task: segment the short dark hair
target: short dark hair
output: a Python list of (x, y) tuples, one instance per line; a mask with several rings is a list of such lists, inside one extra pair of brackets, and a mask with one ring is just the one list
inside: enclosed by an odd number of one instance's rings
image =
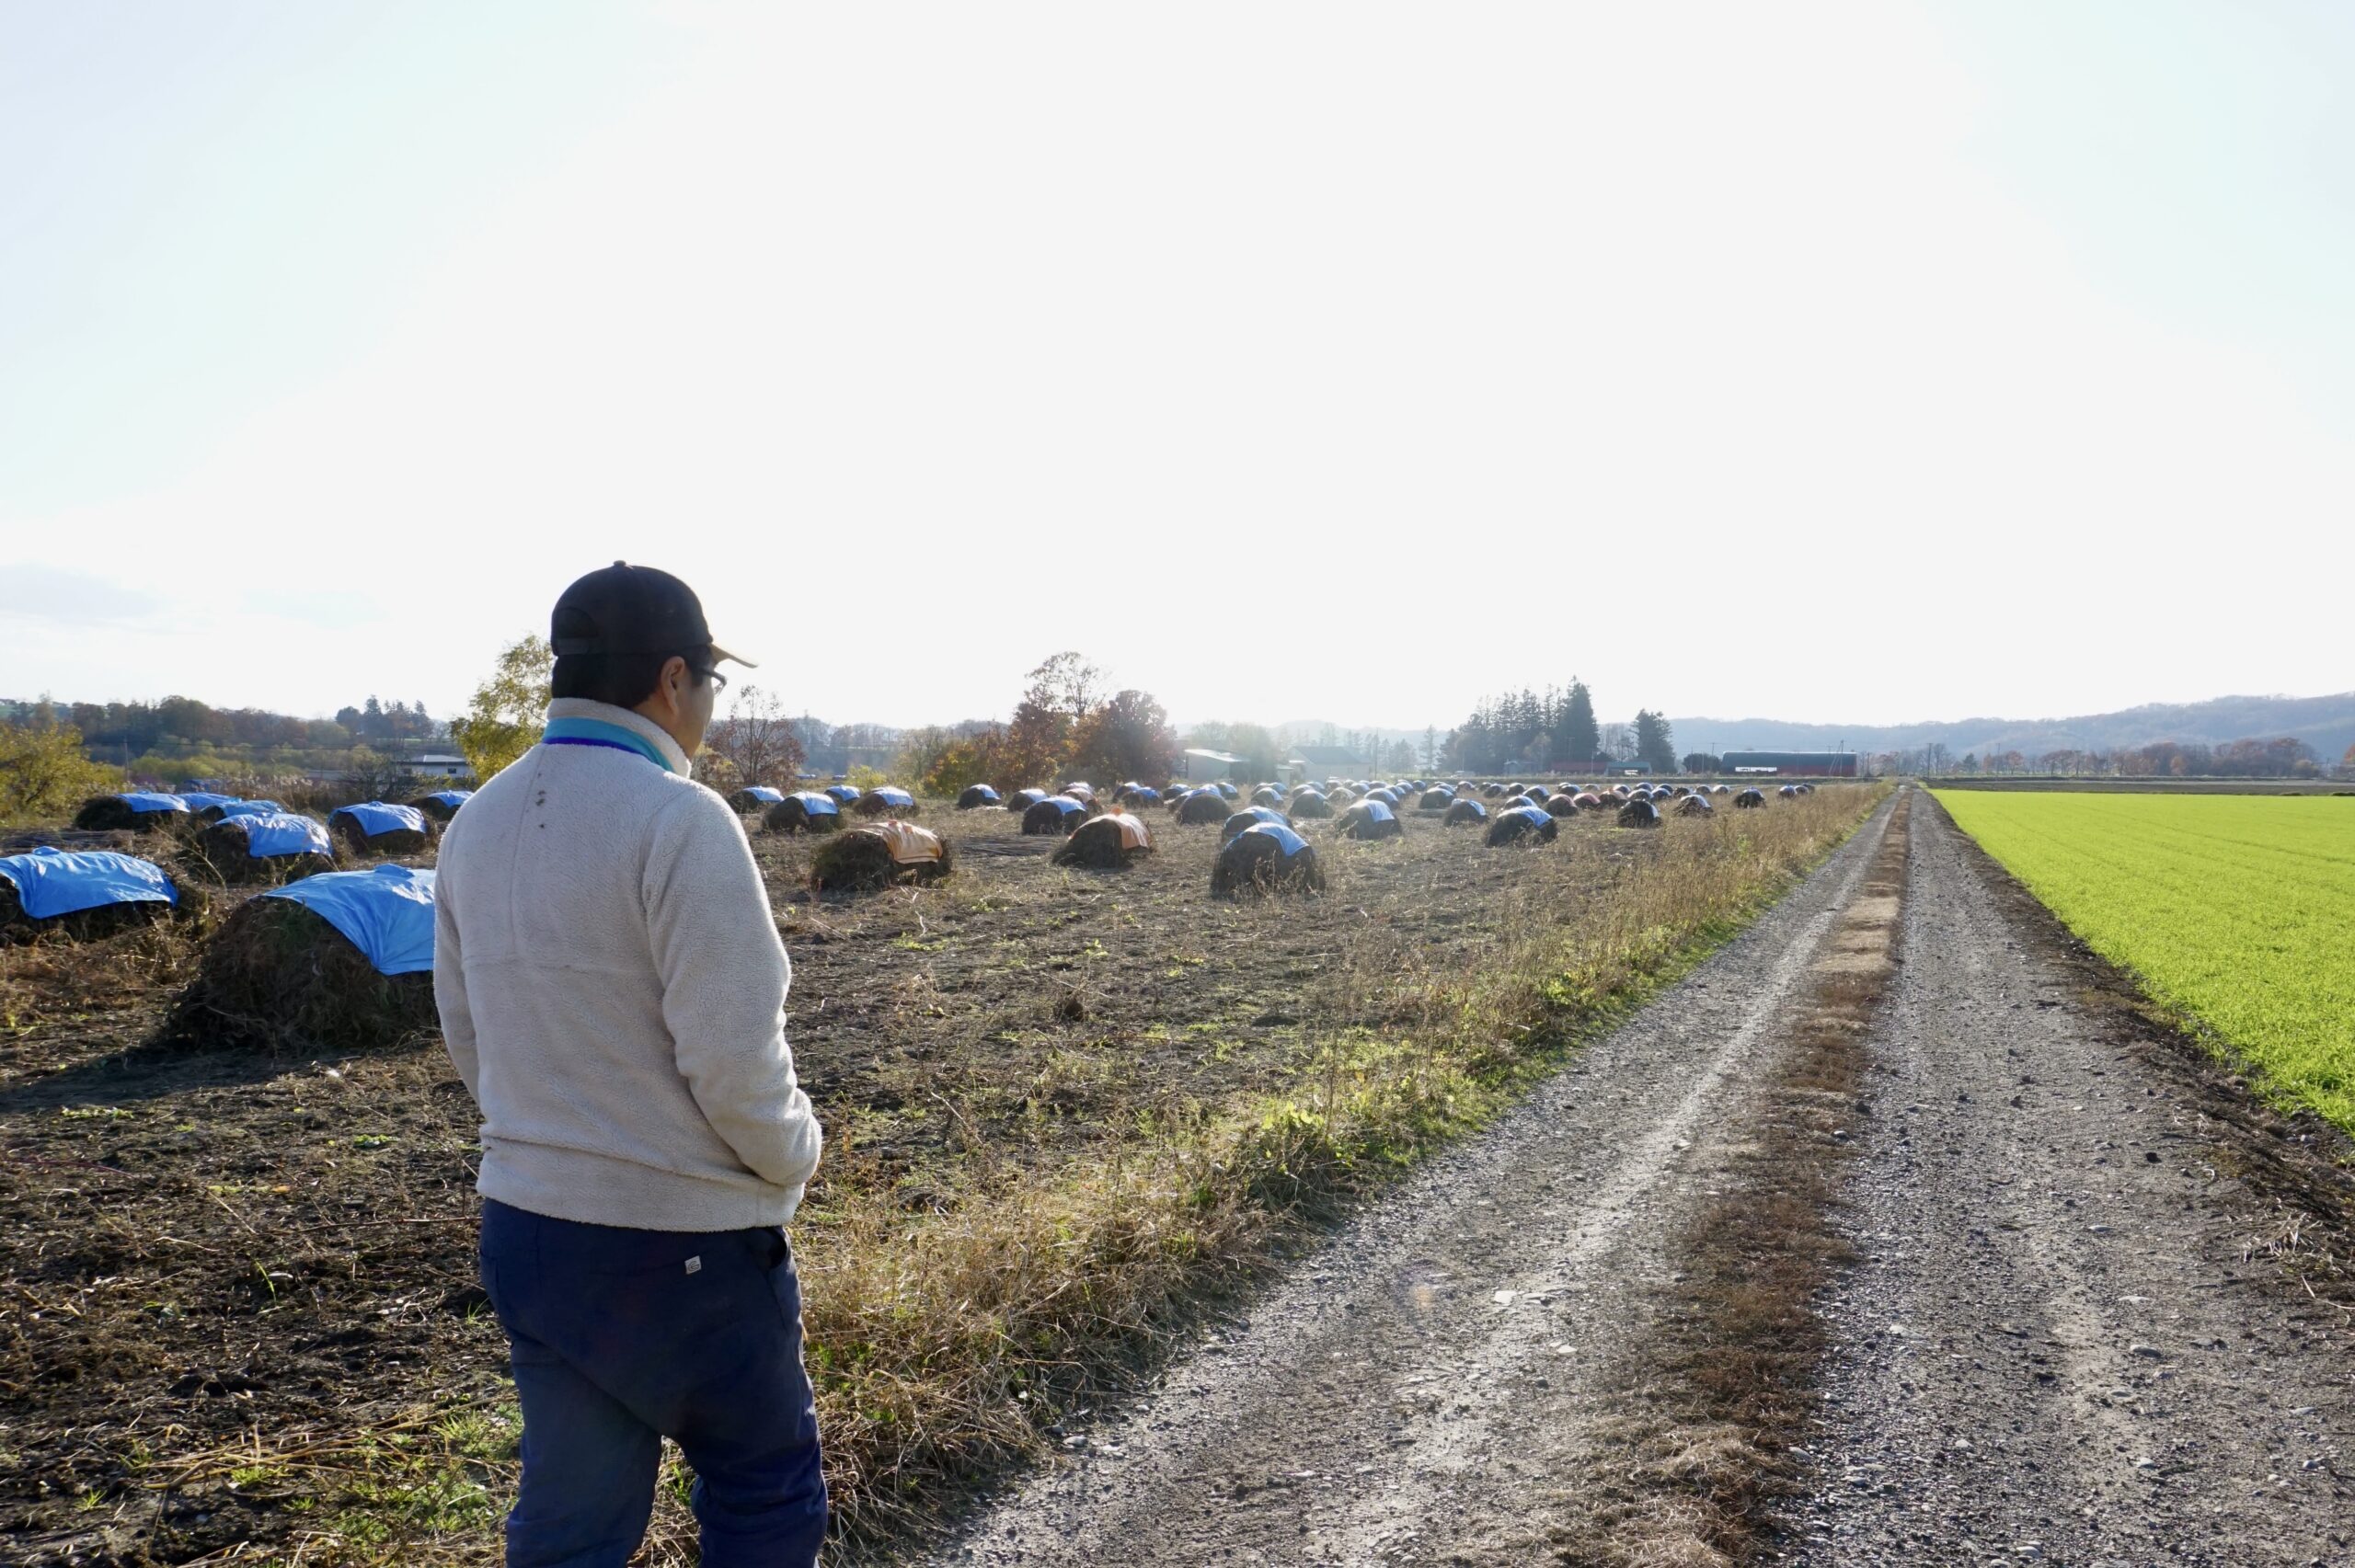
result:
[(699, 682), (707, 680), (712, 665), (709, 647), (662, 653), (622, 653), (559, 656), (555, 660), (550, 689), (553, 698), (578, 698), (631, 709), (652, 694), (657, 688), (662, 668), (673, 657), (684, 658)]

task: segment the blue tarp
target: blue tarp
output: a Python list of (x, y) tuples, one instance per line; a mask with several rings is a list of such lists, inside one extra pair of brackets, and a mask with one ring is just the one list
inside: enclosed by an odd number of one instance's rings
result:
[(430, 971), (433, 967), (435, 871), (387, 865), (366, 871), (324, 873), (304, 878), (262, 896), (294, 900), (318, 914), (350, 940), (379, 972), (389, 976)]
[(373, 801), (338, 808), (330, 817), (331, 823), (336, 818), (349, 818), (357, 822), (364, 834), (371, 837), (388, 831), (402, 830), (421, 832), (426, 830), (425, 819), (422, 813), (413, 807)]
[(1394, 814), (1389, 805), (1379, 799), (1370, 798), (1361, 803), (1364, 808), (1366, 818), (1377, 821), (1394, 820)]
[(909, 791), (893, 786), (879, 786), (868, 793), (874, 797), (893, 807), (906, 807), (913, 805), (913, 796)]
[(1162, 798), (1161, 793), (1157, 789), (1148, 786), (1137, 786), (1133, 793), (1137, 802), (1143, 804), (1158, 804)]
[(237, 797), (223, 794), (182, 791), (178, 796), (190, 812), (196, 812), (216, 806), (224, 806), (234, 802)]
[(332, 850), (326, 826), (314, 818), (284, 812), (279, 812), (235, 818), (247, 831), (248, 853), (258, 859), (307, 853), (331, 855)]
[(1482, 802), (1467, 798), (1454, 803), (1454, 805), (1469, 806), (1478, 818), (1485, 818), (1488, 815), (1487, 807)]
[(1250, 807), (1235, 815), (1250, 817), (1258, 822), (1281, 827), (1290, 827), (1282, 814), (1270, 807), (1261, 806)]
[(781, 801), (784, 797), (781, 792), (769, 786), (752, 785), (747, 787), (745, 792), (763, 804), (775, 804)]
[(25, 914), (32, 919), (43, 920), (116, 903), (152, 901), (178, 902), (177, 890), (168, 876), (153, 862), (110, 852), (67, 852), (45, 846), (22, 854), (0, 857), (0, 877), (6, 877), (15, 887)]
[(223, 803), (219, 808), (224, 819), (278, 814), (284, 810), (283, 807), (272, 801), (233, 800)]
[(1212, 785), (1224, 798), (1232, 800), (1239, 797), (1239, 792), (1233, 784), (1221, 781)]
[(971, 791), (980, 798), (992, 803), (998, 802), (1001, 797), (993, 786), (985, 784), (971, 785)]
[(1246, 830), (1247, 835), (1260, 835), (1273, 838), (1280, 844), (1286, 858), (1295, 855), (1307, 847), (1306, 842), (1298, 833), (1280, 824), (1263, 823)]
[(1551, 816), (1541, 807), (1523, 805), (1499, 813), (1499, 817), (1520, 817), (1528, 818), (1535, 826), (1552, 821)]
[(1086, 810), (1086, 806), (1078, 800), (1067, 795), (1058, 795), (1046, 798), (1045, 803), (1053, 805), (1066, 818), (1074, 813), (1085, 814)]
[(177, 795), (147, 792), (127, 792), (117, 796), (135, 813), (145, 814), (155, 812), (181, 812), (189, 809), (182, 798)]
[(823, 793), (844, 804), (855, 802), (859, 796), (860, 791), (846, 784), (837, 784), (827, 787)]
[(425, 797), (454, 810), (470, 798), (473, 792), (468, 790), (450, 789), (436, 792)]
[(1042, 789), (1033, 787), (1017, 791), (1014, 798), (1017, 804), (1027, 807), (1048, 797), (1046, 792)]
[(820, 792), (798, 792), (790, 797), (800, 803), (808, 816), (838, 816), (840, 812), (839, 802), (830, 794)]

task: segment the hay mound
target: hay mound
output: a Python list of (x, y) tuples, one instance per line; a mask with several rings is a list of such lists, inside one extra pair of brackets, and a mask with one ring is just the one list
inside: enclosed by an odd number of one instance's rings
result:
[(731, 808), (741, 814), (764, 814), (781, 800), (782, 796), (778, 792), (760, 786), (746, 786), (730, 792), (725, 798)]
[(1454, 801), (1448, 808), (1442, 818), (1442, 826), (1454, 827), (1487, 822), (1488, 815), (1484, 806), (1478, 801), (1467, 798)]
[(453, 803), (426, 795), (408, 803), (434, 823), (445, 824), (454, 817), (460, 803)]
[(1245, 896), (1324, 890), (1326, 883), (1314, 846), (1305, 845), (1288, 856), (1282, 841), (1272, 832), (1251, 830), (1239, 835), (1223, 846), (1214, 865), (1211, 884), (1212, 898), (1233, 898)]
[(840, 827), (840, 812), (812, 814), (804, 801), (792, 795), (769, 808), (764, 818), (764, 824), (768, 831), (790, 834), (805, 831), (815, 833), (831, 833)]
[(1262, 784), (1253, 792), (1250, 800), (1251, 805), (1281, 808), (1284, 800), (1284, 793), (1270, 784)]
[(1221, 826), (1221, 843), (1227, 842), (1239, 834), (1263, 823), (1292, 829), (1294, 825), (1291, 819), (1274, 807), (1255, 806), (1229, 816)]
[(1201, 789), (1182, 797), (1177, 807), (1177, 820), (1182, 825), (1200, 825), (1223, 822), (1231, 813), (1226, 797), (1215, 789)]
[(242, 819), (231, 818), (204, 827), (195, 837), (190, 849), (194, 858), (221, 881), (233, 885), (278, 884), (336, 868), (332, 854), (304, 853), (257, 857), (249, 852), (247, 827)]
[(1621, 807), (1616, 818), (1617, 825), (1623, 828), (1657, 828), (1663, 820), (1658, 807), (1649, 798), (1637, 798), (1630, 800)]
[(1548, 796), (1543, 807), (1549, 814), (1557, 818), (1566, 818), (1575, 815), (1580, 808), (1573, 795), (1557, 793)]
[(1288, 814), (1296, 820), (1331, 818), (1335, 814), (1333, 806), (1327, 796), (1313, 791), (1304, 791), (1293, 796), (1286, 808)]
[(396, 1047), (436, 1028), (438, 1021), (430, 973), (385, 977), (326, 919), (289, 898), (259, 897), (247, 900), (206, 946), (196, 979), (180, 997), (167, 1025), (167, 1037), (187, 1044), (249, 1044), (270, 1048), (313, 1047), (363, 1049)]
[(86, 801), (77, 811), (72, 824), (75, 829), (88, 831), (123, 831), (144, 832), (164, 830), (186, 819), (186, 812), (165, 810), (144, 812), (135, 811), (119, 794), (93, 797)]
[(1713, 815), (1713, 807), (1706, 795), (1696, 794), (1684, 796), (1676, 802), (1675, 809), (1677, 815), (1686, 817), (1705, 817)]
[(1558, 820), (1551, 816), (1522, 810), (1501, 812), (1489, 825), (1484, 839), (1487, 847), (1552, 842), (1558, 837)]
[(1021, 831), (1026, 835), (1070, 834), (1087, 818), (1084, 809), (1077, 811), (1068, 810), (1069, 802), (1059, 797), (1051, 797), (1032, 803), (1022, 812)]
[(1763, 792), (1754, 787), (1744, 789), (1735, 795), (1732, 804), (1737, 809), (1753, 809), (1764, 807), (1766, 802)]
[(178, 919), (201, 919), (202, 901), (193, 889), (181, 888), (179, 906), (154, 899), (107, 904), (37, 921), (26, 915), (17, 888), (6, 877), (0, 877), (0, 945), (26, 944), (43, 938), (77, 943), (101, 940), (126, 931)]
[(917, 807), (913, 796), (907, 792), (890, 786), (883, 786), (865, 792), (848, 807), (861, 816), (878, 818), (888, 816), (901, 818), (916, 815)]
[[(949, 875), (953, 859), (948, 843), (924, 830), (902, 828), (895, 822), (858, 828), (833, 836), (813, 854), (810, 887), (816, 892), (873, 892), (901, 882), (929, 883)], [(894, 828), (900, 828), (900, 837), (925, 843), (935, 852), (927, 860), (902, 860), (906, 846), (895, 841)]]
[(1373, 803), (1368, 801), (1350, 806), (1339, 816), (1338, 826), (1341, 835), (1355, 840), (1371, 841), (1403, 836), (1403, 824), (1394, 813), (1384, 812), (1378, 813), (1372, 809)]
[(1418, 809), (1426, 812), (1442, 812), (1447, 810), (1454, 804), (1455, 798), (1452, 791), (1444, 788), (1434, 788), (1426, 791), (1419, 796)]
[(339, 851), (354, 858), (419, 853), (431, 847), (431, 830), (390, 829), (372, 835), (357, 818), (339, 812), (330, 816), (328, 828)]
[(968, 810), (1001, 805), (999, 794), (990, 785), (977, 784), (966, 787), (959, 795), (956, 804), (957, 809)]
[(1154, 852), (1149, 833), (1142, 821), (1132, 815), (1119, 814), (1099, 816), (1086, 821), (1051, 857), (1057, 864), (1114, 870)]

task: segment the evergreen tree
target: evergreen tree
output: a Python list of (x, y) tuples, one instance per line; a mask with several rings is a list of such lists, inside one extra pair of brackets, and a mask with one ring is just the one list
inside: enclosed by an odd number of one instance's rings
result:
[(1583, 681), (1574, 677), (1557, 731), (1557, 755), (1580, 762), (1589, 762), (1602, 756), (1602, 741), (1591, 693)]
[(1670, 724), (1664, 717), (1647, 710), (1639, 710), (1635, 721), (1635, 750), (1639, 765), (1651, 773), (1667, 773), (1676, 771), (1677, 763)]

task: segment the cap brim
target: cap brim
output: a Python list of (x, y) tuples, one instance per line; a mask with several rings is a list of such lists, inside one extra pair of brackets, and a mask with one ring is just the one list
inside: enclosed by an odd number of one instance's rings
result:
[(730, 652), (714, 644), (709, 651), (714, 663), (724, 661), (734, 662), (747, 669), (754, 669), (759, 668), (756, 661)]

